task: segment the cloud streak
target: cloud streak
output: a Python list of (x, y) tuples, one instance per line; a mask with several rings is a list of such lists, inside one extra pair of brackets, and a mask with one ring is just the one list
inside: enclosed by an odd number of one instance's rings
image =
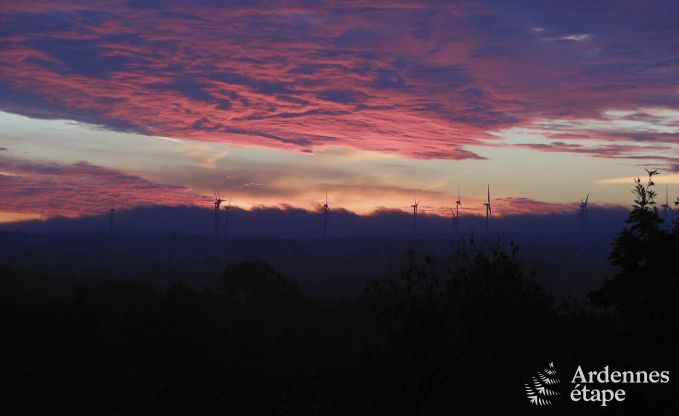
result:
[[(679, 110), (679, 94), (670, 87), (679, 81), (675, 39), (679, 36), (678, 11), (666, 2), (621, 2), (611, 9), (593, 8), (588, 5), (530, 2), (526, 8), (493, 1), (444, 5), (434, 2), (315, 3), (312, 7), (300, 2), (235, 3), (208, 2), (198, 9), (182, 2), (4, 2), (0, 17), (0, 110), (46, 118), (67, 118), (99, 124), (111, 129), (159, 136), (311, 152), (333, 145), (398, 154), (421, 159), (483, 159), (472, 147), (495, 145), (498, 130), (539, 125), (549, 133), (558, 134), (584, 120), (606, 120), (605, 110), (626, 110), (628, 124), (618, 131), (580, 128), (583, 140), (654, 143), (651, 155), (662, 155), (663, 146), (678, 144), (679, 128), (674, 117), (642, 113), (644, 108)], [(631, 153), (595, 148), (589, 153), (602, 157), (633, 157)], [(573, 152), (573, 146), (554, 146), (532, 146), (533, 151)], [(661, 124), (663, 129), (646, 129)]]

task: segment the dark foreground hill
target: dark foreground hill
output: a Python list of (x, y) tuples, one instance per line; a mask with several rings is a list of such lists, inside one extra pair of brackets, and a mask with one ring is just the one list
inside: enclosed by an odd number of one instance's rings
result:
[[(575, 403), (570, 400), (571, 378), (577, 366), (599, 371), (606, 366), (621, 370), (671, 371), (677, 363), (677, 346), (668, 322), (636, 316), (632, 321), (612, 311), (593, 311), (587, 303), (560, 302), (533, 279), (512, 244), (473, 240), (460, 245), (443, 240), (355, 239), (323, 241), (239, 240), (226, 243), (203, 238), (170, 237), (106, 238), (102, 236), (52, 237), (17, 234), (2, 236), (4, 266), (0, 266), (0, 328), (4, 334), (2, 415), (72, 414), (77, 415), (356, 415), (525, 414), (543, 410), (553, 415), (604, 414), (615, 406), (615, 414), (673, 414), (671, 384), (625, 386), (628, 399), (602, 407), (600, 402)], [(524, 244), (547, 274), (563, 266), (566, 283), (592, 284), (582, 272), (598, 252), (596, 246), (581, 249), (563, 241), (529, 240)], [(560, 381), (548, 387), (561, 395), (549, 396), (550, 408), (535, 408), (523, 385), (553, 362)], [(307, 291), (327, 298), (309, 297), (284, 273), (262, 260), (240, 260), (257, 254), (299, 274), (296, 279)]]

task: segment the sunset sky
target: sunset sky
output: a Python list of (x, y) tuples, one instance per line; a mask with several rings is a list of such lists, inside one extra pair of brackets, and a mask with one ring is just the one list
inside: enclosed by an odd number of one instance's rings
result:
[(632, 177), (643, 174), (643, 167), (658, 168), (661, 199), (668, 184), (672, 201), (679, 195), (679, 1), (593, 1), (341, 1), (59, 1), (0, 1), (0, 222), (62, 215), (104, 214), (114, 199), (121, 209), (147, 204), (210, 206), (215, 189), (241, 207), (272, 206), (316, 210), (328, 191), (330, 205), (365, 214), (380, 208), (407, 210), (415, 196), (423, 212), (446, 213), (460, 191), (465, 209), (481, 214), (487, 183), (491, 186), (494, 213), (577, 211), (577, 202), (589, 192), (592, 204), (630, 204)]

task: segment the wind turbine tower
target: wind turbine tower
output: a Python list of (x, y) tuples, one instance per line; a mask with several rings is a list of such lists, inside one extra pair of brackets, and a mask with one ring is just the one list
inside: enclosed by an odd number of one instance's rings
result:
[(489, 231), (489, 218), (492, 213), (490, 195), (489, 186), (488, 184), (487, 193), (487, 202), (483, 204), (485, 206), (486, 232), (487, 234)]
[(459, 188), (458, 189), (458, 196), (456, 201), (455, 218), (455, 229), (456, 233), (459, 233), (459, 223), (460, 217), (459, 210), (461, 206), (461, 200)]
[(415, 198), (414, 200), (414, 204), (410, 205), (413, 210), (413, 234), (416, 234), (416, 226), (417, 212), (419, 203)]
[(330, 212), (329, 206), (328, 203), (328, 196), (326, 191), (326, 193), (325, 202), (322, 207), (323, 215), (323, 238), (325, 239), (327, 236), (327, 228), (328, 216)]
[(115, 206), (115, 202), (113, 202), (109, 214), (109, 232), (112, 236), (113, 233), (114, 227), (114, 220)]
[(214, 213), (214, 232), (215, 238), (219, 238), (219, 218), (220, 206), (223, 201), (220, 197), (218, 192), (215, 192), (215, 199), (213, 203), (215, 208)]
[(224, 218), (225, 234), (225, 238), (228, 239), (229, 235), (229, 217), (231, 205), (231, 196), (229, 196), (228, 204), (224, 206), (225, 214)]
[(580, 230), (583, 234), (586, 230), (587, 219), (588, 211), (588, 201), (589, 193), (588, 193), (585, 199), (580, 201), (579, 206), (579, 214)]

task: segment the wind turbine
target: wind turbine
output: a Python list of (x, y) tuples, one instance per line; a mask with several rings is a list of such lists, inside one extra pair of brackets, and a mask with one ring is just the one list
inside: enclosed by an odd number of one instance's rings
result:
[(112, 206), (110, 209), (109, 214), (109, 230), (110, 234), (113, 234), (114, 226), (114, 221), (115, 205), (115, 201), (112, 202)]
[(413, 234), (416, 234), (416, 225), (417, 211), (419, 203), (416, 199), (415, 197), (414, 199), (414, 204), (411, 205), (411, 208), (413, 208)]
[(327, 236), (327, 226), (328, 216), (330, 212), (329, 206), (328, 203), (328, 196), (327, 191), (325, 197), (325, 202), (322, 207), (323, 215), (323, 238), (325, 239)]
[(489, 186), (488, 184), (487, 193), (487, 202), (483, 204), (485, 206), (486, 222), (486, 233), (490, 232), (489, 231), (489, 219), (490, 215), (492, 215), (491, 203), (490, 196)]
[(215, 199), (213, 203), (215, 208), (214, 215), (214, 232), (215, 238), (219, 238), (219, 214), (220, 206), (223, 201), (220, 197), (218, 192), (214, 192)]
[(668, 189), (668, 185), (666, 183), (666, 194), (665, 203), (661, 206), (663, 210), (662, 213), (663, 219), (665, 223), (666, 225), (670, 216), (672, 209), (669, 203)]
[(579, 206), (580, 232), (584, 233), (586, 229), (587, 212), (588, 202), (589, 193), (588, 193), (585, 199), (580, 201)]
[(225, 221), (224, 226), (225, 224), (225, 236), (228, 240), (229, 232), (229, 216), (231, 205), (231, 196), (229, 196), (228, 203), (224, 208), (225, 210)]
[(459, 232), (459, 221), (460, 217), (459, 214), (459, 210), (462, 204), (461, 205), (461, 200), (459, 188), (458, 186), (458, 194), (456, 202), (455, 215), (455, 229), (458, 234)]

